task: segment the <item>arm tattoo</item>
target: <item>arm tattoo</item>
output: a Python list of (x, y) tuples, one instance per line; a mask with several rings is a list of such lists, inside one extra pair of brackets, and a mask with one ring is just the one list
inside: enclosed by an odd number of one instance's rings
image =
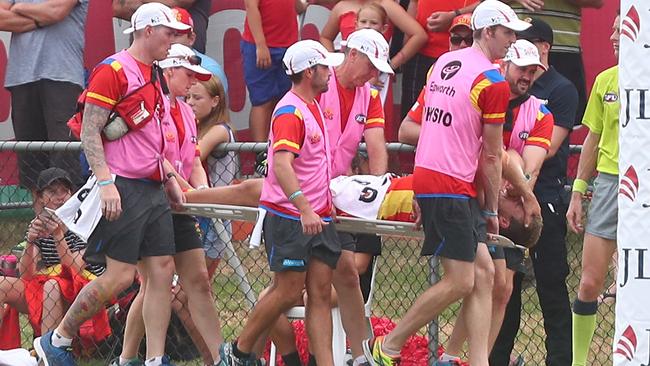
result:
[(107, 109), (91, 104), (86, 104), (84, 111), (81, 134), (81, 138), (83, 149), (91, 169), (95, 173), (108, 169), (106, 162), (103, 144), (101, 136), (102, 130), (107, 122), (110, 111)]

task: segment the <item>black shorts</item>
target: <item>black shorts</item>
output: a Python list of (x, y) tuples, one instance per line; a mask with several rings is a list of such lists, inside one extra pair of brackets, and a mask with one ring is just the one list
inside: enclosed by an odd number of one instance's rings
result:
[(175, 247), (176, 254), (177, 253), (189, 250), (203, 248), (203, 244), (200, 237), (200, 230), (198, 226), (198, 223), (194, 217), (180, 214), (173, 214), (172, 216), (173, 224)]
[(268, 212), (265, 217), (263, 227), (265, 247), (271, 271), (275, 272), (290, 271), (302, 272), (307, 270), (310, 258), (318, 258), (334, 270), (341, 253), (341, 245), (335, 227), (331, 222), (323, 227), (323, 231), (317, 235), (307, 235), (303, 233), (301, 221), (287, 218)]
[(381, 237), (377, 235), (367, 234), (353, 234), (351, 233), (338, 231), (337, 233), (343, 250), (348, 250), (359, 253), (366, 253), (374, 256), (381, 255)]
[(118, 176), (114, 182), (121, 198), (122, 214), (116, 221), (107, 221), (103, 216), (89, 239), (84, 258), (87, 262), (96, 263), (105, 263), (107, 256), (118, 261), (135, 265), (139, 259), (143, 257), (171, 255), (175, 253), (173, 241), (174, 237), (171, 210), (166, 196), (160, 183), (147, 180), (129, 179)]
[(524, 254), (521, 250), (514, 248), (506, 248), (499, 246), (493, 245), (489, 245), (488, 249), (492, 259), (495, 260), (506, 260), (506, 268), (516, 272), (524, 272), (525, 267), (523, 263), (524, 259)]
[(473, 199), (442, 197), (418, 197), (417, 199), (422, 215), (422, 221), (425, 237), (421, 252), (422, 256), (436, 255), (446, 258), (470, 262), (474, 262), (479, 238), (478, 226), (480, 214), (478, 203)]

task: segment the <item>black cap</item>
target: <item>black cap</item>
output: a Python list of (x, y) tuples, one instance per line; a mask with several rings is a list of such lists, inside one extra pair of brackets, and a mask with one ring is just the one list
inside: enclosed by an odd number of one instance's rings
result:
[(43, 190), (55, 182), (55, 181), (60, 180), (69, 187), (71, 191), (74, 191), (74, 186), (69, 175), (65, 170), (55, 167), (51, 167), (40, 172), (37, 181), (36, 188), (38, 192)]
[(517, 39), (522, 39), (527, 40), (532, 42), (539, 41), (543, 41), (547, 42), (551, 45), (553, 45), (553, 31), (550, 25), (544, 21), (538, 18), (528, 18), (524, 20), (527, 21), (532, 25), (527, 29), (517, 33)]

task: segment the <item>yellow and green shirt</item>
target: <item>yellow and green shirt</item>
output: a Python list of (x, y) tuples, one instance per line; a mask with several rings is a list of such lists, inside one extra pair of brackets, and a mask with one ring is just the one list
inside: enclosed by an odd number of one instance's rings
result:
[(542, 11), (532, 12), (524, 8), (517, 2), (512, 1), (510, 5), (515, 11), (523, 19), (530, 17), (540, 18), (550, 25), (553, 30), (554, 43), (552, 47), (552, 51), (557, 52), (563, 52), (580, 53), (581, 8), (572, 4), (565, 0), (545, 0)]
[(600, 139), (598, 149), (597, 166), (596, 167), (597, 171), (617, 175), (618, 173), (618, 160), (619, 150), (618, 137), (620, 104), (618, 82), (618, 66), (615, 66), (602, 72), (596, 77), (586, 109), (582, 124), (588, 127), (590, 131), (600, 135)]

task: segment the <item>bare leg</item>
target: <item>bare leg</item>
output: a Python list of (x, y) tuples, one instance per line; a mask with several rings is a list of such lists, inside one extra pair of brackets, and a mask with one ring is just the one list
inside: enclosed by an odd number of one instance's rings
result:
[(129, 286), (133, 281), (135, 274), (135, 265), (125, 263), (117, 261), (111, 258), (107, 257), (107, 262), (106, 271), (100, 276), (84, 286), (64, 316), (63, 320), (56, 329), (57, 333), (64, 337), (72, 339), (83, 322), (90, 319), (101, 310), (102, 310), (107, 302)]
[(188, 309), (188, 300), (186, 295), (181, 286), (177, 285), (172, 291), (174, 292), (174, 297), (172, 301), (172, 309), (178, 317), (194, 344), (197, 348), (203, 359), (203, 362), (207, 365), (213, 365), (214, 360), (209, 348), (205, 341), (201, 335), (192, 318)]
[(347, 250), (342, 251), (332, 278), (334, 287), (337, 293), (339, 307), (341, 311), (342, 321), (345, 331), (350, 341), (350, 347), (354, 358), (363, 355), (362, 343), (366, 336), (366, 326), (364, 313), (363, 298), (361, 291), (357, 269), (355, 265), (355, 256), (354, 252)]
[(25, 291), (23, 283), (21, 279), (13, 277), (0, 276), (0, 305), (6, 303), (10, 305), (20, 312), (25, 314), (28, 313), (28, 308), (25, 296)]
[(578, 294), (578, 299), (584, 302), (591, 302), (596, 301), (599, 295), (603, 290), (606, 277), (608, 272), (609, 264), (613, 255), (616, 250), (616, 241), (605, 239), (586, 233), (584, 239), (582, 261), (582, 272)]
[(497, 261), (494, 261), (495, 265), (495, 284), (493, 290), (493, 298), (492, 321), (488, 341), (488, 351), (491, 351), (496, 341), (504, 319), (506, 308), (513, 290), (513, 284), (515, 272), (505, 267), (505, 260), (503, 266), (497, 269)]
[(145, 327), (147, 352), (147, 359), (161, 356), (165, 354), (165, 339), (171, 313), (171, 305), (170, 286), (172, 279), (174, 268), (174, 263), (171, 256), (157, 256), (153, 257), (146, 257), (142, 259), (147, 279), (146, 290), (143, 302), (143, 316)]
[(332, 269), (323, 262), (313, 257), (308, 264), (307, 283), (307, 290), (306, 323), (310, 346), (316, 358), (317, 364), (321, 366), (333, 366), (332, 347), (332, 334), (331, 301)]
[(467, 314), (469, 354), (470, 362), (472, 366), (488, 366), (488, 339), (491, 321), (489, 316), (485, 314), (491, 314), (492, 302), (492, 292), (494, 276), (494, 267), (487, 248), (485, 244), (479, 243), (477, 250), (475, 265), (475, 279), (472, 293), (463, 299), (463, 305), (467, 307), (466, 315)]
[(273, 100), (257, 106), (252, 106), (250, 113), (250, 131), (252, 140), (256, 142), (266, 142), (268, 139), (271, 117), (274, 108), (278, 100)]
[(219, 360), (219, 347), (223, 341), (221, 334), (221, 328), (213, 299), (210, 280), (207, 269), (204, 265), (204, 253), (203, 249), (194, 249), (177, 253), (174, 257), (181, 284), (188, 300), (187, 305), (193, 321), (200, 334), (210, 350), (213, 360)]
[(258, 207), (262, 187), (263, 179), (259, 178), (245, 180), (238, 184), (219, 187), (214, 187), (206, 189), (187, 192), (185, 194), (188, 203), (206, 203), (232, 205), (254, 207)]
[(441, 262), (443, 266), (445, 275), (441, 280), (432, 286), (419, 296), (393, 331), (386, 336), (383, 344), (384, 350), (399, 352), (408, 338), (432, 320), (452, 303), (470, 294), (474, 285), (474, 278), (466, 274), (474, 272), (474, 263), (445, 258), (441, 258)]
[(41, 334), (44, 334), (49, 331), (55, 329), (58, 324), (62, 319), (64, 311), (64, 302), (58, 282), (54, 279), (50, 279), (43, 284), (43, 299), (41, 321)]
[(141, 341), (145, 334), (145, 327), (142, 312), (144, 295), (146, 291), (146, 275), (141, 262), (138, 266), (138, 271), (141, 284), (138, 293), (132, 302), (127, 315), (122, 351), (120, 356), (124, 359), (132, 359), (137, 357)]

